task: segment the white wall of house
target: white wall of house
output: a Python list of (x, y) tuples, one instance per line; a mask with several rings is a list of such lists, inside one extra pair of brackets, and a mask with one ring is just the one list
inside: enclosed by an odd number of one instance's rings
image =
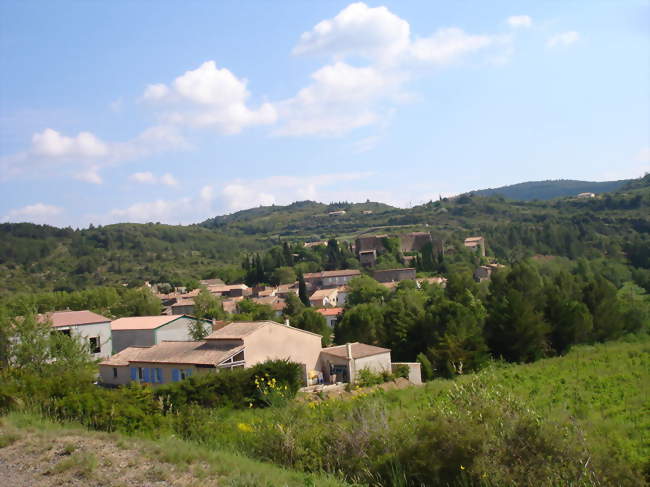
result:
[(391, 373), (391, 356), (390, 352), (387, 352), (365, 357), (354, 359), (355, 373), (364, 368), (376, 373), (387, 371), (387, 372)]
[(288, 359), (296, 363), (305, 364), (307, 371), (318, 370), (318, 364), (321, 347), (321, 337), (292, 327), (286, 327), (282, 325), (269, 325), (244, 337), (245, 351), (245, 366), (250, 367), (258, 363), (275, 359)]
[[(190, 317), (180, 317), (175, 320), (170, 322), (155, 329), (145, 330), (113, 330), (113, 352), (117, 353), (126, 348), (132, 346), (151, 346), (166, 341), (192, 341), (189, 331), (189, 325), (198, 320)], [(205, 323), (204, 327), (208, 335), (212, 331), (212, 327), (210, 323)]]
[(350, 294), (346, 291), (339, 291), (337, 295), (336, 306), (342, 307), (346, 305), (348, 294)]
[(89, 345), (91, 337), (97, 339), (100, 348), (99, 352), (93, 353), (94, 358), (107, 358), (111, 356), (113, 347), (112, 340), (112, 336), (110, 322), (97, 323), (78, 325), (57, 327), (53, 329), (62, 332), (69, 332), (71, 336), (80, 339), (84, 344)]
[[(185, 317), (180, 318), (156, 329), (156, 344), (165, 341), (193, 341), (189, 333), (189, 328), (191, 324), (197, 321), (195, 318)], [(204, 328), (207, 333), (208, 334), (212, 332), (212, 327), (210, 323), (205, 323)]]

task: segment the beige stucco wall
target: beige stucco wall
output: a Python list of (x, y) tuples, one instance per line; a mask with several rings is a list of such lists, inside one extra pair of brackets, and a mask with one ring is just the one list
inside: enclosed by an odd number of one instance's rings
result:
[(393, 374), (397, 371), (398, 366), (403, 365), (408, 366), (409, 370), (409, 374), (408, 379), (411, 383), (416, 384), (422, 384), (421, 369), (421, 365), (419, 362), (409, 363), (404, 362), (400, 363), (391, 363)]
[[(151, 386), (156, 387), (160, 385), (168, 384), (172, 382), (172, 369), (192, 369), (192, 375), (208, 373), (215, 373), (217, 369), (204, 367), (197, 367), (186, 364), (170, 364), (148, 363), (141, 363), (137, 362), (127, 366), (120, 366), (100, 365), (100, 377), (102, 383), (110, 385), (125, 385), (131, 382), (130, 367), (137, 367), (162, 368), (163, 383), (145, 383)], [(113, 377), (113, 366), (118, 370), (118, 378)]]
[(317, 366), (321, 347), (321, 336), (313, 335), (294, 328), (281, 325), (268, 325), (244, 338), (245, 350), (245, 366), (250, 367), (267, 360), (280, 359), (285, 359), (306, 365), (307, 370), (317, 370)]

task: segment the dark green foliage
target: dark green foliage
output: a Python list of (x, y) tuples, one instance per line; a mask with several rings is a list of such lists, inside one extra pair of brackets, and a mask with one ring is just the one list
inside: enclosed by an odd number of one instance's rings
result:
[(574, 197), (580, 193), (591, 192), (597, 194), (615, 191), (621, 188), (629, 182), (629, 180), (598, 182), (581, 181), (571, 180), (549, 180), (545, 181), (528, 182), (492, 189), (486, 189), (471, 192), (473, 195), (482, 196), (487, 196), (498, 195), (507, 199), (527, 201), (538, 200), (548, 200), (561, 197)]
[(322, 336), (322, 346), (328, 346), (331, 341), (330, 334), (331, 336), (331, 331), (324, 316), (312, 308), (306, 308), (293, 319), (292, 326), (318, 334)]
[(188, 405), (198, 405), (204, 407), (220, 407), (225, 406), (237, 408), (258, 407), (267, 405), (255, 380), (264, 377), (275, 378), (279, 387), (287, 387), (288, 394), (293, 398), (302, 384), (302, 373), (299, 365), (285, 360), (274, 360), (258, 364), (251, 368), (238, 368), (210, 373), (195, 375), (181, 382), (158, 387), (154, 392), (154, 396), (161, 401), (166, 412), (178, 411)]

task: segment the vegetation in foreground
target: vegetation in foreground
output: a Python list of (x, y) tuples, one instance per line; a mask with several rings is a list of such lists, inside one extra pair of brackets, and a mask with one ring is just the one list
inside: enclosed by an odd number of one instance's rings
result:
[(209, 486), (232, 487), (295, 487), (317, 486), (333, 487), (345, 484), (334, 477), (296, 472), (247, 458), (225, 450), (204, 447), (168, 435), (157, 439), (137, 438), (116, 433), (91, 432), (74, 423), (55, 423), (32, 413), (10, 413), (0, 419), (0, 462), (3, 466), (3, 479), (9, 485), (28, 485), (36, 487), (47, 487), (59, 485), (98, 485), (116, 487), (131, 485), (169, 485), (187, 487)]
[[(329, 473), (347, 481), (370, 485), (642, 485), (647, 482), (650, 430), (647, 409), (647, 387), (650, 377), (650, 340), (640, 335), (635, 342), (618, 342), (574, 347), (566, 356), (524, 365), (494, 363), (477, 374), (463, 375), (453, 380), (437, 379), (424, 386), (396, 391), (360, 390), (350, 399), (321, 400), (317, 397), (294, 402), (280, 379), (254, 387), (267, 400), (237, 408), (222, 399), (210, 401), (204, 387), (197, 387), (192, 380), (167, 387), (156, 394), (146, 387), (126, 387), (111, 392), (80, 384), (80, 380), (60, 373), (29, 380), (29, 374), (19, 375), (11, 388), (11, 376), (3, 375), (4, 410), (25, 411), (56, 420), (80, 422), (91, 428), (130, 433), (164, 445), (171, 435), (201, 447), (201, 451), (230, 452), (312, 474)], [(218, 389), (219, 379), (210, 394), (235, 394), (243, 403), (246, 393)], [(121, 420), (110, 422), (97, 420), (107, 414)]]

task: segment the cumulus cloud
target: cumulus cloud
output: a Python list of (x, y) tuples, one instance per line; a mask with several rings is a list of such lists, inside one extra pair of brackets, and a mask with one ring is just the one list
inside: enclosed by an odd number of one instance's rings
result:
[(96, 184), (103, 183), (99, 172), (105, 167), (148, 156), (160, 152), (184, 149), (190, 146), (185, 139), (174, 127), (164, 126), (155, 126), (147, 129), (132, 139), (124, 142), (107, 142), (89, 132), (81, 132), (75, 136), (65, 135), (51, 128), (33, 134), (31, 147), (27, 151), (0, 158), (1, 179), (5, 180), (21, 176), (31, 177), (44, 175), (56, 171), (60, 174), (65, 173), (79, 180)]
[(532, 26), (532, 18), (527, 15), (514, 15), (516, 16), (511, 16), (507, 18), (508, 25), (514, 28), (528, 28)]
[(320, 53), (340, 56), (349, 55), (358, 55), (385, 61), (391, 60), (407, 49), (410, 41), (410, 24), (384, 7), (369, 8), (365, 3), (353, 3), (346, 7), (333, 18), (319, 22), (312, 30), (301, 35), (299, 42), (293, 50), (293, 54)]
[[(504, 48), (507, 54), (511, 38), (507, 36), (469, 34), (456, 27), (441, 29), (428, 36), (412, 38), (409, 23), (384, 7), (370, 7), (361, 2), (348, 5), (335, 16), (317, 23), (310, 31), (303, 33), (293, 51), (295, 55), (312, 54), (328, 55), (333, 62), (313, 72), (311, 84), (301, 90), (292, 98), (276, 103), (280, 123), (274, 134), (291, 136), (314, 135), (334, 136), (344, 134), (357, 128), (384, 122), (396, 104), (410, 97), (402, 88), (412, 76), (413, 70), (425, 67), (437, 67), (454, 63), (474, 53), (490, 48)], [(359, 66), (358, 60), (366, 60), (367, 65)]]
[(147, 172), (137, 172), (129, 176), (129, 180), (137, 183), (146, 184), (160, 184), (170, 186), (176, 186), (178, 183), (171, 173), (166, 173), (159, 177), (150, 172), (146, 171)]
[(53, 218), (59, 215), (63, 212), (62, 208), (54, 205), (50, 205), (42, 203), (38, 203), (11, 210), (3, 218), (4, 221), (13, 222), (28, 222), (45, 224), (43, 223), (52, 223)]
[(108, 148), (106, 144), (91, 133), (87, 132), (81, 132), (75, 137), (71, 137), (65, 136), (50, 128), (46, 128), (42, 133), (35, 133), (32, 137), (32, 150), (34, 154), (46, 157), (67, 157), (96, 158), (105, 156), (108, 152)]
[(567, 31), (569, 32), (560, 33), (550, 37), (547, 41), (547, 46), (551, 48), (563, 46), (568, 46), (576, 42), (580, 39), (579, 33), (575, 31)]
[(281, 123), (274, 133), (278, 135), (340, 135), (354, 129), (378, 122), (389, 109), (381, 103), (399, 100), (400, 88), (405, 78), (403, 73), (388, 72), (372, 67), (355, 67), (343, 62), (339, 62), (332, 65), (327, 65), (312, 74), (312, 84), (299, 91), (296, 96), (278, 104), (278, 110), (281, 115)]
[(327, 196), (321, 191), (325, 188), (337, 187), (347, 182), (361, 180), (370, 177), (373, 173), (365, 172), (351, 172), (349, 173), (336, 173), (305, 177), (285, 176), (274, 176), (266, 178), (247, 180), (235, 180), (224, 185), (220, 193), (221, 199), (227, 211), (235, 211), (260, 206), (266, 206), (274, 204), (288, 204), (295, 201), (306, 200), (319, 200)]
[(247, 88), (247, 80), (237, 78), (228, 68), (217, 68), (215, 61), (211, 60), (204, 63), (196, 69), (188, 71), (174, 80), (171, 87), (163, 84), (148, 85), (143, 95), (144, 100), (157, 103), (166, 102), (175, 108), (164, 113), (163, 118), (170, 123), (204, 127), (213, 127), (218, 131), (225, 134), (235, 134), (250, 126), (271, 124), (276, 121), (277, 116), (274, 106), (269, 103), (262, 103), (258, 108), (250, 108), (247, 104), (250, 94)]

